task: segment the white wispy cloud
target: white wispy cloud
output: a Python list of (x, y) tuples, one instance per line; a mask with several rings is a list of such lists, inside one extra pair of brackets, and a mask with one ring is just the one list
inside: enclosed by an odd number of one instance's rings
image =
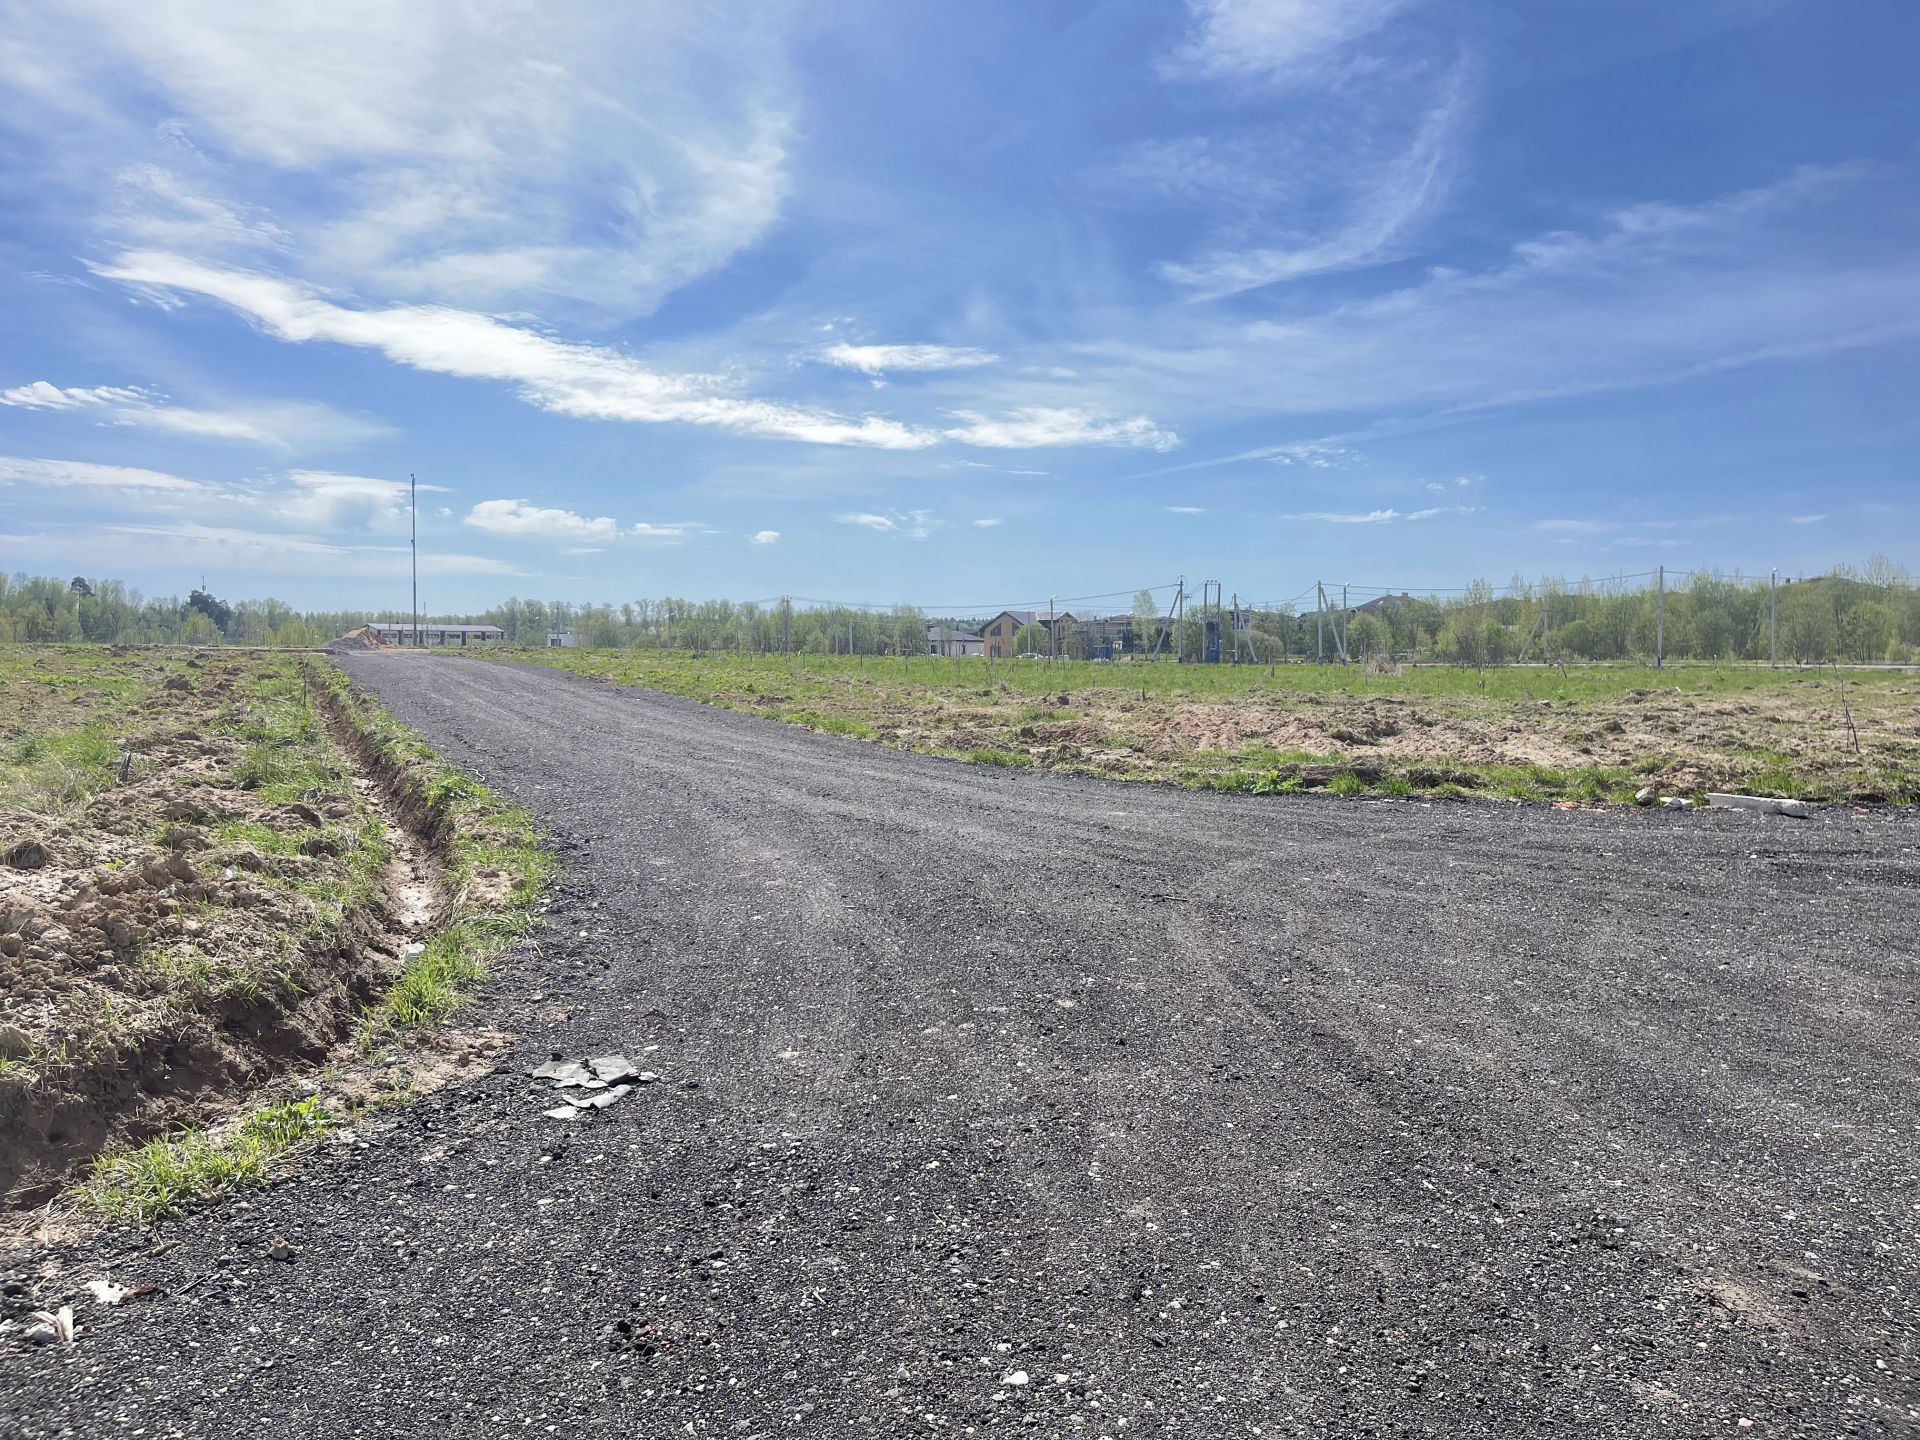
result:
[(0, 456), (0, 484), (24, 484), (54, 488), (138, 492), (180, 497), (216, 494), (215, 487), (187, 478), (148, 469), (70, 460)]
[(970, 369), (997, 363), (999, 356), (985, 349), (928, 344), (853, 344), (844, 342), (825, 347), (815, 353), (815, 358), (827, 364), (878, 376), (893, 372), (923, 372)]
[[(189, 522), (161, 524), (130, 524), (105, 527), (107, 534), (140, 538), (144, 543), (165, 542), (170, 561), (236, 569), (291, 569), (306, 573), (328, 575), (384, 575), (403, 580), (410, 555), (407, 545), (340, 544), (305, 535)], [(439, 575), (516, 575), (524, 573), (508, 563), (487, 557), (429, 549), (419, 555), (421, 573)]]
[(1372, 524), (1389, 523), (1405, 517), (1397, 510), (1390, 508), (1383, 508), (1361, 513), (1349, 513), (1318, 511), (1283, 514), (1277, 518), (1286, 520), (1346, 524)]
[(137, 388), (108, 386), (60, 388), (46, 381), (34, 381), (29, 384), (13, 387), (0, 392), (0, 405), (22, 408), (61, 410), (98, 406), (147, 403), (147, 393)]
[(289, 281), (258, 273), (218, 268), (161, 252), (134, 252), (94, 268), (106, 279), (207, 296), (240, 312), (280, 339), (298, 343), (320, 341), (376, 350), (400, 365), (453, 376), (518, 384), (522, 400), (545, 410), (578, 418), (714, 426), (745, 434), (813, 443), (913, 450), (937, 443), (938, 435), (873, 415), (856, 418), (729, 394), (719, 376), (663, 374), (609, 347), (558, 341), (477, 313), (439, 306), (403, 305), (350, 309)]
[[(1405, 256), (1420, 224), (1431, 216), (1447, 195), (1471, 110), (1460, 75), (1448, 78), (1424, 108), (1399, 123), (1346, 141), (1346, 152), (1319, 186), (1296, 185), (1290, 220), (1260, 225), (1261, 233), (1281, 233), (1284, 243), (1249, 246), (1237, 243), (1217, 245), (1188, 260), (1161, 262), (1157, 273), (1200, 298), (1224, 296), (1303, 277), (1364, 268)], [(1324, 135), (1300, 136), (1284, 148), (1323, 146)], [(1263, 163), (1275, 163), (1269, 151)]]
[(992, 528), (1003, 524), (1003, 517), (983, 517), (972, 520), (972, 525), (979, 528)]
[(776, 544), (780, 538), (780, 532), (772, 529), (761, 529), (746, 537), (751, 544), (764, 546)]
[(838, 523), (868, 528), (882, 533), (897, 534), (916, 540), (925, 540), (941, 522), (925, 509), (915, 509), (904, 512), (885, 514), (869, 512), (845, 512), (834, 517)]
[(1309, 276), (1373, 266), (1406, 255), (1449, 191), (1472, 115), (1471, 66), (1430, 44), (1406, 40), (1388, 23), (1413, 6), (1405, 0), (1194, 0), (1190, 36), (1161, 67), (1166, 79), (1205, 83), (1213, 95), (1260, 101), (1257, 121), (1214, 123), (1201, 133), (1149, 139), (1130, 148), (1105, 172), (1105, 188), (1146, 201), (1195, 208), (1213, 235), (1198, 253), (1155, 266), (1159, 275), (1198, 298), (1214, 298)]
[(101, 222), (124, 243), (184, 249), (204, 259), (273, 247), (304, 277), (375, 294), (489, 307), (569, 305), (608, 319), (648, 312), (673, 290), (725, 264), (774, 226), (787, 193), (792, 105), (779, 11), (742, 3), (683, 8), (588, 5), (558, 15), (538, 7), (445, 0), (312, 8), (268, 2), (234, 13), (212, 0), (129, 8), (109, 0), (80, 0), (9, 16), (9, 50), (56, 149), (48, 168), (112, 197)]
[(1346, 468), (1360, 463), (1360, 453), (1347, 446), (1326, 441), (1307, 441), (1272, 447), (1264, 452), (1262, 457), (1277, 465), (1290, 466), (1298, 465), (1316, 469)]
[[(1154, 342), (1105, 343), (1096, 352), (1124, 372), (1124, 390), (1190, 414), (1383, 414), (1387, 417), (1325, 438), (1327, 444), (1353, 444), (1455, 424), (1496, 410), (1675, 384), (1756, 366), (1905, 341), (1920, 335), (1920, 264), (1910, 252), (1869, 239), (1841, 256), (1825, 240), (1836, 214), (1868, 214), (1909, 202), (1917, 166), (1904, 162), (1798, 171), (1769, 185), (1689, 205), (1637, 205), (1615, 210), (1581, 231), (1554, 231), (1515, 243), (1504, 261), (1479, 270), (1437, 269), (1400, 289), (1250, 322), (1183, 309)], [(1289, 442), (1170, 467), (1166, 472), (1276, 457)]]
[[(277, 513), (293, 522), (332, 531), (368, 532), (400, 525), (407, 517), (410, 499), (408, 481), (299, 469), (288, 472), (286, 478), (291, 491), (275, 506)], [(435, 484), (420, 484), (418, 490), (439, 493), (446, 488)]]
[(1411, 0), (1188, 0), (1194, 29), (1163, 63), (1163, 73), (1179, 79), (1296, 80), (1302, 72), (1321, 65), (1348, 46), (1384, 25), (1407, 7)]
[(1172, 513), (1179, 514), (1200, 514), (1205, 513), (1204, 507), (1188, 505), (1170, 505), (1163, 508)]
[(1033, 448), (1082, 445), (1108, 445), (1142, 447), (1166, 452), (1181, 444), (1177, 434), (1161, 427), (1145, 416), (1117, 419), (1101, 417), (1070, 407), (1022, 406), (1003, 416), (993, 418), (975, 411), (954, 411), (952, 417), (965, 423), (945, 429), (946, 437), (967, 444), (991, 448)]
[(392, 432), (384, 423), (348, 415), (321, 404), (303, 401), (267, 401), (211, 408), (182, 407), (157, 392), (133, 386), (59, 387), (42, 380), (0, 391), (0, 405), (56, 412), (85, 412), (96, 415), (102, 424), (142, 428), (192, 438), (251, 443), (285, 451), (310, 447), (337, 448), (380, 438)]
[(589, 518), (565, 509), (537, 506), (520, 499), (494, 499), (478, 502), (467, 514), (463, 523), (491, 534), (514, 538), (553, 540), (611, 540), (621, 532), (618, 523), (608, 516)]
[(1796, 525), (1812, 525), (1823, 521), (1828, 517), (1823, 513), (1789, 516), (1789, 523)]

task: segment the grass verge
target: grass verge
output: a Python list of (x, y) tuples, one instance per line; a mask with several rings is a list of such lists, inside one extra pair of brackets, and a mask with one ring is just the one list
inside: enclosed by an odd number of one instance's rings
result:
[[(423, 837), (443, 862), (444, 910), (434, 933), (357, 1021), (356, 1038), (362, 1051), (442, 1022), (464, 1003), (466, 992), (488, 974), (497, 956), (526, 932), (554, 867), (529, 815), (433, 753), (426, 743), (332, 667), (305, 662), (290, 686), (270, 681), (254, 686), (243, 783), (281, 798), (310, 793), (310, 751), (330, 730), (389, 793), (406, 827)], [(108, 1219), (144, 1223), (178, 1213), (193, 1203), (265, 1184), (286, 1160), (311, 1147), (344, 1117), (316, 1096), (267, 1104), (237, 1122), (181, 1131), (100, 1157), (67, 1196), (82, 1209)], [(385, 853), (375, 817), (366, 817), (343, 872), (312, 898), (322, 924), (376, 903)], [(275, 855), (287, 849), (283, 836), (245, 822), (229, 822), (221, 838)], [(204, 960), (183, 949), (163, 953), (187, 970)]]
[(260, 1108), (228, 1130), (195, 1130), (175, 1137), (159, 1139), (96, 1162), (77, 1196), (85, 1207), (107, 1218), (145, 1224), (180, 1212), (195, 1201), (266, 1184), (277, 1160), (314, 1145), (335, 1118), (316, 1096)]
[(532, 816), (436, 755), (421, 738), (330, 666), (309, 668), (320, 703), (398, 805), (403, 823), (426, 838), (444, 859), (447, 906), (442, 925), (361, 1022), (361, 1041), (371, 1044), (392, 1033), (436, 1024), (462, 1003), (462, 993), (486, 977), (495, 958), (525, 933), (533, 922), (535, 902), (553, 874), (553, 858), (540, 842)]

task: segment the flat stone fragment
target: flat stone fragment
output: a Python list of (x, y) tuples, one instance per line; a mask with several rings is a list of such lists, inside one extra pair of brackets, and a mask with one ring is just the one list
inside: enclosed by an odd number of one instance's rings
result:
[(631, 1091), (633, 1087), (622, 1084), (576, 1101), (579, 1105), (596, 1109), (604, 1109), (620, 1100)]
[(562, 1087), (586, 1084), (594, 1080), (591, 1072), (579, 1061), (568, 1061), (540, 1067), (534, 1073), (536, 1077), (550, 1079), (558, 1086)]
[(529, 1072), (532, 1078), (553, 1079), (578, 1063), (555, 1058), (541, 1064)]
[(1716, 792), (1710, 792), (1706, 802), (1713, 807), (1750, 809), (1780, 814), (1798, 818), (1807, 818), (1809, 811), (1805, 804), (1797, 800)]
[(562, 1105), (542, 1112), (546, 1117), (558, 1120), (569, 1120), (577, 1118), (583, 1111), (571, 1105)]
[(610, 1054), (592, 1058), (588, 1062), (590, 1069), (601, 1080), (609, 1083), (625, 1079), (637, 1073), (636, 1069), (623, 1054)]

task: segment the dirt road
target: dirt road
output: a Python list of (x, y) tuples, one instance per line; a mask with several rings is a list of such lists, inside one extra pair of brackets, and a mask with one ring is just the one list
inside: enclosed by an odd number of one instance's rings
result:
[[(285, 1187), (166, 1227), (175, 1248), (103, 1267), (170, 1292), (113, 1310), (82, 1307), (79, 1345), (0, 1359), (0, 1432), (30, 1435), (881, 1435), (1818, 1435), (1899, 1433), (1920, 1418), (1915, 904), (1920, 832), (1911, 815), (1598, 814), (1512, 806), (1229, 797), (967, 766), (836, 739), (541, 669), (369, 653), (342, 662), (408, 721), (550, 826), (569, 874), (539, 948), (493, 985), (472, 1018), (521, 1036), (511, 1067), (437, 1093)], [(661, 1077), (595, 1117), (553, 1121), (533, 1064), (619, 1050)]]

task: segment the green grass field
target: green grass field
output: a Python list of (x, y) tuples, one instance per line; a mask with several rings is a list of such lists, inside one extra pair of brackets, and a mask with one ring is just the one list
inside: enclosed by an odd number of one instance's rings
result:
[(1357, 666), (1206, 666), (1132, 662), (1106, 663), (557, 649), (513, 652), (513, 657), (663, 691), (820, 730), (1000, 766), (1025, 766), (1265, 793), (1324, 788), (1336, 793), (1482, 795), (1544, 800), (1625, 800), (1644, 783), (1683, 795), (1730, 788), (1813, 799), (1908, 802), (1920, 797), (1920, 674), (1892, 670), (1770, 669), (1746, 666), (1460, 668), (1428, 665), (1379, 674)]

